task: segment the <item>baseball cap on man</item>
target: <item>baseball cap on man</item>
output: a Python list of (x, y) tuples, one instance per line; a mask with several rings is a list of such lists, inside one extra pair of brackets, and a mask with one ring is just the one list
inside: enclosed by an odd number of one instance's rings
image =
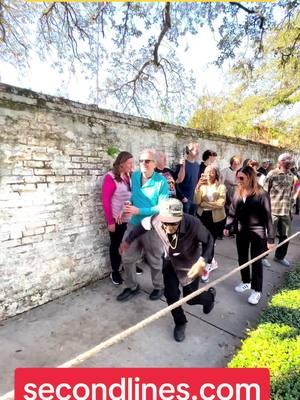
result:
[(169, 198), (169, 199), (162, 200), (159, 205), (160, 211), (159, 215), (158, 217), (161, 222), (169, 223), (173, 223), (180, 222), (183, 216), (183, 207), (181, 202), (177, 199), (173, 198)]
[(291, 161), (292, 159), (292, 155), (289, 153), (285, 153), (281, 154), (278, 158), (278, 162), (285, 161)]

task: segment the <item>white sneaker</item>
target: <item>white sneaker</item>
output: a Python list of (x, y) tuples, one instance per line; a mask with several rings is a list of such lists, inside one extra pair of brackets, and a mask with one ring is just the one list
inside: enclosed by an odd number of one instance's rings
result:
[(213, 259), (211, 263), (206, 265), (204, 274), (201, 276), (201, 280), (204, 282), (208, 282), (209, 280), (209, 273), (218, 268), (218, 264), (214, 258)]
[(209, 282), (209, 271), (207, 269), (208, 265), (207, 265), (204, 271), (204, 272), (201, 277), (201, 281), (205, 283)]
[(206, 266), (206, 270), (207, 268), (209, 272), (210, 272), (218, 268), (218, 264), (216, 260), (213, 257), (211, 264), (209, 264)]
[(239, 285), (234, 288), (235, 291), (241, 293), (247, 290), (250, 290), (251, 288), (251, 284), (249, 283), (245, 283), (241, 282)]
[(265, 267), (270, 268), (272, 266), (270, 262), (265, 258), (262, 260), (262, 265)]
[(248, 303), (249, 303), (253, 305), (257, 305), (260, 300), (262, 294), (260, 293), (262, 292), (257, 292), (253, 290), (251, 294), (248, 299)]
[(274, 257), (274, 261), (275, 261), (286, 267), (290, 267), (290, 263), (286, 258), (280, 259), (279, 259), (276, 257)]

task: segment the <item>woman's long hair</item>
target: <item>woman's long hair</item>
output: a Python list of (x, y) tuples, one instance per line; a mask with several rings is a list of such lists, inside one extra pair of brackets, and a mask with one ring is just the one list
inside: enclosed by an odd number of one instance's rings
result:
[(123, 151), (119, 153), (113, 164), (112, 172), (113, 172), (116, 181), (120, 182), (122, 181), (121, 174), (121, 165), (131, 158), (133, 158), (133, 155), (130, 153), (126, 151)]
[[(244, 174), (248, 177), (249, 181), (249, 190), (253, 195), (257, 195), (261, 193), (261, 189), (257, 181), (257, 177), (256, 172), (250, 165), (243, 167), (242, 168), (238, 170), (237, 175), (238, 173), (242, 173)], [(239, 186), (238, 190), (239, 196), (242, 197), (242, 190)]]

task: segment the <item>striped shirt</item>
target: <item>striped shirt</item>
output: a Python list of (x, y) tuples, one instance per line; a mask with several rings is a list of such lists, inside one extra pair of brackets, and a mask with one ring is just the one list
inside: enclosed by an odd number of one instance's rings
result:
[(285, 173), (276, 168), (268, 173), (264, 183), (264, 188), (270, 195), (272, 215), (281, 216), (290, 216), (291, 206), (292, 192), (294, 181), (294, 175), (289, 171)]

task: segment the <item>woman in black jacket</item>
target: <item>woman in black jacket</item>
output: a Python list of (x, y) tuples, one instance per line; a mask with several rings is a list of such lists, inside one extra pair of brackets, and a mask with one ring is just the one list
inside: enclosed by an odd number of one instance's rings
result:
[[(249, 259), (249, 246), (251, 258), (254, 258), (271, 248), (274, 242), (274, 238), (269, 194), (258, 185), (257, 180), (256, 173), (252, 167), (247, 166), (240, 169), (237, 173), (238, 186), (233, 199), (226, 222), (224, 233), (225, 237), (229, 235), (229, 230), (236, 219), (238, 222), (238, 231), (236, 240), (238, 255), (239, 265), (246, 263)], [(262, 295), (263, 277), (263, 273), (262, 260), (260, 259), (252, 264), (252, 275), (249, 266), (241, 270), (242, 282), (234, 290), (240, 293), (252, 288), (252, 292), (248, 300), (249, 304), (257, 305)]]

